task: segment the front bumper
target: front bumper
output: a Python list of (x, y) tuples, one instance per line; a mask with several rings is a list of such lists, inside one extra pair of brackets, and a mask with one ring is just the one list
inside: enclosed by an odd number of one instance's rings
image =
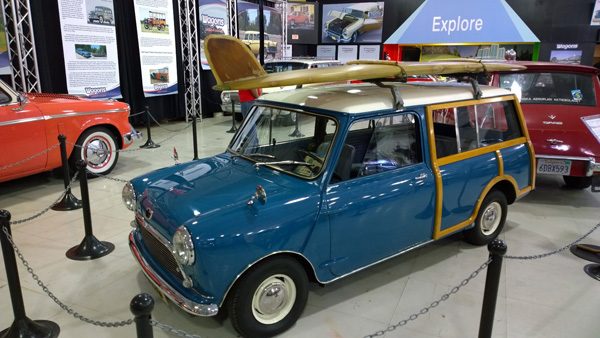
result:
[(131, 131), (123, 135), (124, 144), (127, 145), (128, 145), (132, 144), (134, 140), (143, 138), (142, 137), (142, 133), (135, 130), (133, 126), (130, 125)]
[(327, 36), (336, 41), (343, 43), (347, 43), (351, 41), (351, 37), (348, 37), (346, 38), (342, 35), (332, 31), (328, 30), (327, 29), (326, 34)]
[(146, 276), (158, 290), (164, 294), (168, 298), (182, 309), (190, 314), (198, 316), (213, 316), (217, 314), (219, 309), (218, 304), (201, 304), (188, 299), (173, 288), (162, 278), (154, 270), (148, 263), (141, 254), (134, 237), (134, 229), (129, 236), (129, 246), (132, 253), (142, 268), (142, 270)]

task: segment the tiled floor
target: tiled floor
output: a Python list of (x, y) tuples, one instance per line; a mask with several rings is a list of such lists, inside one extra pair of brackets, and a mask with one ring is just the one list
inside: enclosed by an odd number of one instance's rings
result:
[[(55, 295), (84, 315), (97, 320), (116, 321), (130, 318), (129, 300), (140, 291), (156, 296), (155, 319), (203, 337), (232, 337), (236, 335), (228, 319), (195, 318), (160, 300), (130, 254), (127, 243), (132, 215), (122, 204), (120, 195), (123, 183), (94, 178), (90, 183), (94, 233), (99, 239), (115, 243), (116, 251), (98, 260), (79, 262), (65, 259), (65, 250), (79, 243), (83, 236), (82, 211), (60, 212), (52, 211), (30, 222), (13, 226), (14, 239), (35, 271)], [(454, 236), (391, 260), (325, 287), (312, 286), (306, 309), (297, 324), (281, 337), (362, 337), (402, 320), (438, 298), (459, 283), (486, 260), (487, 249), (464, 244), (459, 236)], [(494, 327), (494, 337), (599, 337), (600, 282), (591, 279), (581, 270), (586, 263), (566, 252), (535, 261), (506, 260), (503, 270)], [(521, 201), (509, 207), (509, 216), (502, 236), (512, 256), (547, 252), (571, 242), (600, 222), (600, 194), (562, 189), (560, 178), (538, 177), (538, 189)], [(441, 305), (407, 325), (385, 335), (385, 337), (477, 337), (485, 277), (483, 273)], [(21, 280), (28, 316), (33, 319), (50, 319), (61, 326), (61, 337), (135, 337), (134, 326), (116, 329), (94, 327), (71, 317), (51, 301), (20, 265)], [(15, 221), (46, 208), (62, 192), (62, 180), (48, 173), (0, 184), (0, 207), (11, 212)], [(122, 153), (112, 176), (127, 179), (155, 168), (171, 164), (174, 145), (182, 161), (192, 158), (191, 129), (187, 128), (158, 149)], [(224, 132), (230, 128), (230, 118), (205, 119), (199, 126), (199, 149), (202, 157), (222, 152), (232, 135)], [(4, 269), (0, 269), (0, 329), (8, 327), (13, 319)], [(158, 142), (174, 134), (162, 128), (154, 128), (152, 136)], [(585, 241), (600, 244), (600, 230)], [(175, 131), (185, 126), (181, 123), (164, 125)], [(155, 330), (155, 337), (168, 337), (166, 333)], [(73, 192), (79, 197), (78, 182)]]

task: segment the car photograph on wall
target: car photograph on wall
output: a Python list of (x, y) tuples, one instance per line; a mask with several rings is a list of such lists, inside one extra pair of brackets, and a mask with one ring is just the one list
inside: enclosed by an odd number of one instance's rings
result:
[(371, 2), (369, 3), (358, 3), (349, 5), (345, 4), (332, 4), (324, 5), (323, 12), (328, 14), (323, 19), (324, 24), (322, 42), (352, 43), (363, 42), (381, 42), (381, 38), (383, 23), (383, 2)]
[[(470, 244), (485, 245), (501, 234), (509, 206), (535, 189), (535, 155), (516, 95), (503, 88), (456, 83), (414, 82), (408, 83), (378, 80), (410, 74), (429, 74), (435, 69), (460, 73), (524, 68), (505, 64), (471, 65), (447, 63), (433, 65), (354, 61), (344, 66), (267, 74), (243, 42), (231, 37), (210, 35), (205, 41), (205, 51), (219, 91), (359, 79), (375, 83), (314, 86), (262, 95), (224, 152), (214, 156), (144, 173), (125, 184), (122, 195), (125, 206), (133, 212), (129, 246), (142, 271), (159, 292), (189, 314), (209, 317), (225, 311), (241, 337), (270, 337), (284, 332), (298, 320), (306, 305), (310, 283), (326, 285), (388, 259), (454, 234), (462, 234)], [(278, 110), (296, 114), (300, 133), (294, 133), (294, 127), (275, 123)], [(243, 64), (232, 73), (230, 64)]]

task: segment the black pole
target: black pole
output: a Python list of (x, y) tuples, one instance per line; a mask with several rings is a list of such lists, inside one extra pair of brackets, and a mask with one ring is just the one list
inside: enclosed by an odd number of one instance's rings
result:
[(153, 329), (151, 325), (151, 313), (153, 309), (154, 305), (154, 301), (150, 294), (142, 293), (137, 295), (131, 300), (130, 305), (130, 309), (134, 316), (134, 320), (136, 324), (136, 330), (138, 338), (153, 338)]
[(108, 242), (99, 241), (93, 234), (91, 215), (89, 199), (89, 194), (85, 161), (80, 160), (75, 164), (79, 172), (81, 192), (83, 208), (83, 215), (85, 231), (85, 236), (80, 244), (69, 249), (66, 253), (67, 257), (74, 260), (90, 260), (102, 257), (113, 251), (115, 247), (112, 243)]
[(149, 106), (145, 106), (146, 116), (147, 139), (147, 140), (144, 144), (139, 147), (142, 148), (156, 148), (160, 147), (160, 145), (155, 143), (152, 139), (151, 134), (151, 129), (150, 127), (151, 123), (151, 119)]
[[(64, 186), (66, 190), (65, 194), (61, 200), (61, 201), (56, 204), (52, 208), (52, 210), (59, 211), (65, 211), (78, 209), (82, 207), (81, 201), (74, 196), (71, 191), (70, 184), (70, 173), (67, 154), (66, 145), (66, 136), (59, 134), (58, 138), (60, 145), (60, 152), (61, 156)], [(78, 147), (74, 147), (73, 151), (78, 151)]]
[(480, 324), (479, 334), (478, 338), (491, 338), (493, 326), (498, 290), (500, 280), (503, 257), (508, 249), (506, 245), (502, 240), (496, 239), (488, 244), (489, 256), (491, 261), (487, 268), (487, 272), (486, 279)]
[(295, 130), (288, 136), (295, 137), (301, 137), (305, 136), (299, 131), (299, 119), (300, 115), (296, 113), (291, 113), (290, 111), (290, 114), (296, 114), (295, 126)]
[(0, 338), (19, 338), (40, 337), (51, 338), (58, 337), (60, 330), (59, 326), (54, 322), (43, 320), (38, 320), (34, 321), (28, 318), (26, 315), (21, 288), (15, 254), (13, 248), (4, 232), (5, 228), (9, 235), (12, 235), (10, 224), (11, 214), (6, 210), (0, 210), (0, 243), (2, 250), (11, 300), (14, 316), (14, 321), (10, 327), (0, 332)]
[(261, 65), (264, 65), (265, 56), (264, 53), (264, 36), (265, 32), (264, 25), (264, 0), (259, 0), (258, 3), (259, 7), (258, 11), (259, 27), (259, 34), (260, 38), (259, 43), (259, 60)]
[(196, 113), (194, 110), (194, 113), (192, 117), (192, 124), (193, 144), (193, 149), (194, 155), (193, 160), (198, 160), (198, 154), (197, 135), (197, 128), (196, 123), (197, 119), (196, 117)]
[(589, 264), (584, 267), (584, 272), (594, 279), (598, 281), (600, 281), (600, 264)]
[[(233, 99), (231, 100), (232, 114), (232, 124), (231, 128), (226, 132), (229, 133), (235, 133), (237, 130), (235, 119), (236, 117), (235, 107), (235, 103)], [(241, 103), (240, 106), (241, 108)]]

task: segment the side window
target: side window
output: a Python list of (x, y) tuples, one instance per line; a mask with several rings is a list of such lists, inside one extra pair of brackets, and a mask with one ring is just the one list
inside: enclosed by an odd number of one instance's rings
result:
[(4, 90), (0, 89), (0, 104), (6, 104), (11, 102), (11, 96), (7, 94)]
[(502, 101), (500, 102), (484, 103), (432, 110), (437, 158), (440, 158), (517, 138), (523, 136), (513, 101)]
[(396, 169), (422, 162), (422, 152), (417, 118), (413, 114), (404, 113), (383, 118), (358, 121), (352, 124), (344, 142), (343, 149), (333, 174), (332, 182), (343, 181), (358, 177), (365, 176)]

